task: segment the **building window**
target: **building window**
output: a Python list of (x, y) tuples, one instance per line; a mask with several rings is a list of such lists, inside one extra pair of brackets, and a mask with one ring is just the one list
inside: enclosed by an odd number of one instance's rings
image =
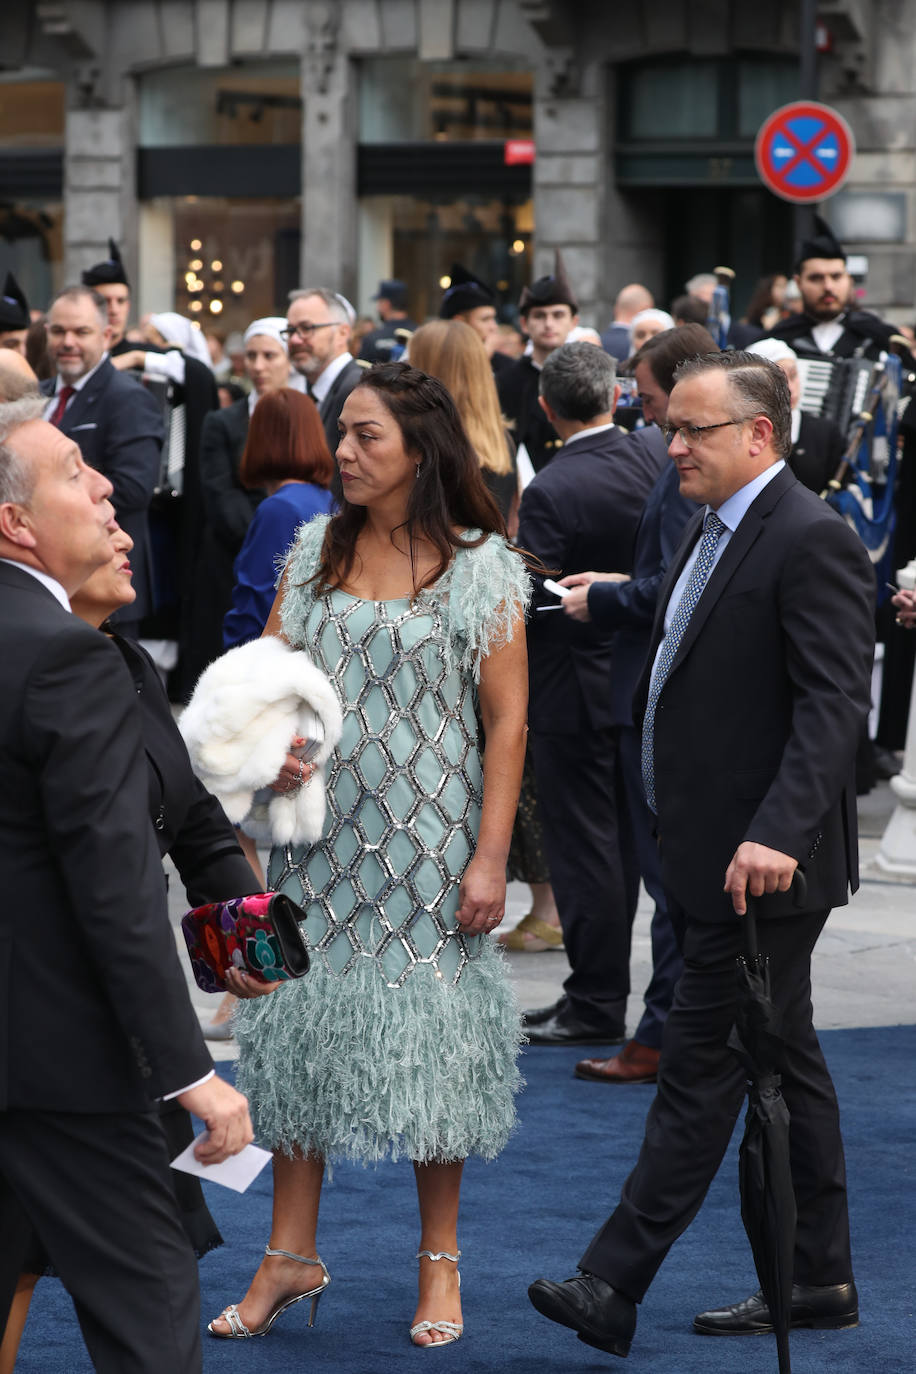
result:
[(242, 146), (254, 144), (298, 144), (301, 140), (300, 72), (296, 62), (274, 62), (210, 69), (185, 66), (168, 68), (144, 74), (139, 78), (139, 144), (145, 148), (192, 146)]
[(65, 84), (39, 76), (24, 82), (18, 72), (14, 80), (0, 74), (0, 265), (0, 284), (9, 270), (13, 272), (32, 308), (43, 309), (63, 283), (62, 189), (65, 130)]
[(506, 63), (422, 62), (411, 57), (368, 59), (360, 63), (359, 138), (360, 143), (389, 143), (425, 141), (481, 141), (531, 137), (533, 78), (530, 69), (512, 67)]
[(681, 58), (623, 65), (619, 68), (618, 137), (624, 142), (659, 141), (678, 146), (691, 139), (729, 140), (753, 140), (764, 119), (776, 108), (798, 97), (799, 71), (797, 60), (786, 58), (737, 57), (721, 61), (692, 61)]

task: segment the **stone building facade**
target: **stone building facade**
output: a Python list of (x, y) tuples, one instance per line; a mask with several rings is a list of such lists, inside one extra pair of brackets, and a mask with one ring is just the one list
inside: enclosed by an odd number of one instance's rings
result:
[[(752, 163), (754, 129), (769, 110), (798, 94), (799, 1), (657, 0), (641, 7), (600, 0), (62, 0), (56, 3), (7, 0), (0, 26), (0, 204), (38, 214), (44, 203), (62, 206), (53, 286), (104, 255), (108, 234), (119, 240), (144, 308), (186, 307), (163, 297), (188, 277), (178, 224), (213, 196), (243, 198), (256, 190), (277, 209), (272, 239), (289, 257), (285, 281), (332, 282), (366, 310), (377, 279), (412, 261), (422, 234), (402, 228), (413, 199), (453, 251), (463, 243), (447, 193), (450, 182), (475, 242), (502, 235), (525, 274), (547, 271), (561, 246), (587, 322), (605, 324), (616, 289), (629, 280), (644, 280), (663, 300), (678, 291), (686, 276), (731, 259), (746, 287), (762, 272), (789, 268), (793, 241), (792, 212), (759, 185)], [(858, 155), (846, 191), (824, 207), (852, 249), (868, 259), (867, 300), (871, 307), (905, 321), (913, 314), (916, 280), (916, 0), (821, 0), (820, 97), (845, 114), (857, 137)], [(48, 129), (32, 147), (27, 130), (16, 133), (17, 92), (36, 82), (63, 85), (60, 138)], [(251, 145), (215, 144), (183, 134), (197, 91), (213, 93)], [(491, 138), (452, 136), (491, 99), (505, 125)], [(503, 164), (504, 133), (534, 139), (533, 166)], [(422, 80), (445, 114), (433, 132), (416, 93)], [(264, 115), (286, 134), (256, 142)], [(12, 254), (0, 211), (0, 268)], [(402, 131), (376, 140), (374, 128), (395, 124), (403, 114)], [(501, 267), (508, 302), (518, 283)], [(446, 272), (445, 258), (425, 273)]]

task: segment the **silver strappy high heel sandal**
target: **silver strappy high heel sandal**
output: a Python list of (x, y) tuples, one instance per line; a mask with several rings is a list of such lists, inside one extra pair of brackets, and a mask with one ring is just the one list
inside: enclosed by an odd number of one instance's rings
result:
[[(443, 1347), (458, 1340), (463, 1332), (463, 1324), (445, 1320), (437, 1321), (421, 1321), (410, 1328), (410, 1336), (413, 1344), (428, 1349)], [(461, 1250), (454, 1254), (447, 1252), (432, 1252), (428, 1250), (422, 1250), (417, 1253), (417, 1261), (424, 1256), (435, 1262), (445, 1258), (457, 1264), (461, 1255)], [(417, 1336), (431, 1331), (439, 1333), (446, 1339), (425, 1343), (418, 1343)], [(460, 1290), (460, 1273), (457, 1273), (458, 1285)]]
[(265, 1248), (266, 1256), (282, 1256), (305, 1265), (319, 1267), (323, 1273), (320, 1283), (311, 1289), (301, 1293), (286, 1297), (276, 1304), (262, 1324), (257, 1329), (249, 1329), (240, 1318), (237, 1304), (231, 1304), (219, 1315), (229, 1324), (230, 1332), (215, 1331), (212, 1321), (208, 1324), (207, 1330), (215, 1337), (223, 1339), (244, 1339), (266, 1334), (281, 1314), (290, 1307), (307, 1298), (311, 1298), (311, 1304), (308, 1325), (314, 1326), (319, 1301), (330, 1282), (330, 1276), (320, 1257), (312, 1259), (281, 1249), (272, 1249), (269, 1244)]

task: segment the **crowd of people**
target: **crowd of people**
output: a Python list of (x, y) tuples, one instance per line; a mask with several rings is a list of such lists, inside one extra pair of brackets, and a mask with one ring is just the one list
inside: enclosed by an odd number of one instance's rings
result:
[[(900, 331), (856, 307), (842, 248), (822, 224), (788, 275), (761, 280), (742, 322), (724, 319), (719, 277), (700, 273), (664, 311), (642, 284), (624, 285), (603, 335), (580, 325), (576, 292), (562, 262), (523, 290), (516, 324), (500, 325), (496, 292), (455, 263), (436, 318), (417, 325), (402, 281), (381, 281), (371, 330), (332, 286), (293, 291), (285, 314), (254, 319), (231, 350), (168, 310), (130, 328), (131, 290), (116, 246), (35, 319), (12, 276), (0, 301), (0, 730), (0, 867), (6, 892), (4, 985), (12, 1030), (0, 1047), (0, 1374), (11, 1370), (35, 1280), (49, 1263), (70, 1290), (96, 1368), (199, 1369), (200, 1326), (193, 1256), (221, 1242), (196, 1183), (176, 1194), (167, 1161), (192, 1135), (189, 1112), (205, 1121), (197, 1157), (217, 1162), (256, 1137), (273, 1151), (274, 1202), (266, 1249), (248, 1290), (207, 1324), (221, 1340), (265, 1335), (285, 1310), (308, 1298), (311, 1322), (331, 1278), (317, 1250), (318, 1205), (327, 1162), (408, 1157), (415, 1167), (420, 1223), (418, 1298), (408, 1333), (415, 1346), (449, 1345), (463, 1336), (457, 1220), (464, 1158), (497, 1155), (514, 1125), (519, 1043), (621, 1048), (576, 1064), (577, 1078), (602, 1084), (657, 1083), (642, 1150), (616, 1209), (586, 1250), (576, 1279), (532, 1283), (533, 1306), (604, 1352), (628, 1353), (640, 1302), (672, 1243), (695, 1215), (723, 1155), (742, 1101), (744, 1072), (729, 1048), (741, 914), (753, 896), (788, 1041), (782, 1089), (791, 1111), (798, 1223), (792, 1321), (834, 1328), (857, 1322), (837, 1100), (811, 1023), (810, 956), (828, 914), (857, 885), (855, 792), (867, 772), (877, 577), (862, 542), (820, 496), (842, 464), (845, 433), (801, 408), (798, 358), (910, 356)], [(186, 703), (207, 666), (263, 640), (312, 665), (341, 709), (341, 736), (320, 766), (293, 739), (269, 787), (278, 798), (323, 785), (319, 838), (276, 837), (265, 877), (253, 830), (233, 825), (195, 776), (167, 698)], [(175, 957), (159, 859), (169, 852), (193, 904), (277, 889), (301, 907), (312, 968), (303, 979), (263, 983), (235, 968), (208, 1034), (239, 1041), (238, 1091), (216, 1078)], [(499, 946), (526, 956), (566, 951), (570, 970), (556, 1003), (518, 1013)], [(631, 934), (641, 881), (653, 900), (652, 973), (639, 1026), (627, 1034)], [(771, 1329), (760, 1294), (696, 1318), (706, 1335)], [(499, 932), (509, 879), (529, 884), (532, 907), (515, 931)], [(78, 1071), (42, 1051), (55, 1017), (72, 1043)], [(895, 633), (916, 620), (911, 598), (897, 595)], [(916, 526), (900, 514), (899, 562)], [(163, 1355), (162, 1305), (174, 1313)]]

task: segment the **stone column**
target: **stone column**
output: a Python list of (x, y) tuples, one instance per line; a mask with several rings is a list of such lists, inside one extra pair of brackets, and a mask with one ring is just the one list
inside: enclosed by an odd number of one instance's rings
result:
[(311, 0), (305, 11), (306, 40), (302, 66), (303, 121), (302, 128), (302, 285), (327, 286), (343, 292), (351, 301), (355, 298), (357, 253), (355, 161), (356, 121), (355, 92), (349, 55), (338, 46), (340, 6), (330, 0)]
[(68, 109), (65, 132), (64, 242), (65, 279), (68, 284), (78, 282), (81, 271), (108, 256), (107, 240), (109, 236), (119, 243), (130, 275), (136, 276), (136, 227), (135, 144), (131, 114), (126, 108)]
[(553, 271), (554, 248), (561, 248), (565, 266), (579, 303), (581, 323), (603, 328), (607, 321), (597, 321), (595, 306), (600, 293), (602, 196), (604, 149), (604, 94), (597, 81), (582, 82), (571, 50), (556, 49), (537, 67), (535, 77), (534, 127), (536, 150), (534, 170), (534, 213), (536, 232), (535, 278)]

